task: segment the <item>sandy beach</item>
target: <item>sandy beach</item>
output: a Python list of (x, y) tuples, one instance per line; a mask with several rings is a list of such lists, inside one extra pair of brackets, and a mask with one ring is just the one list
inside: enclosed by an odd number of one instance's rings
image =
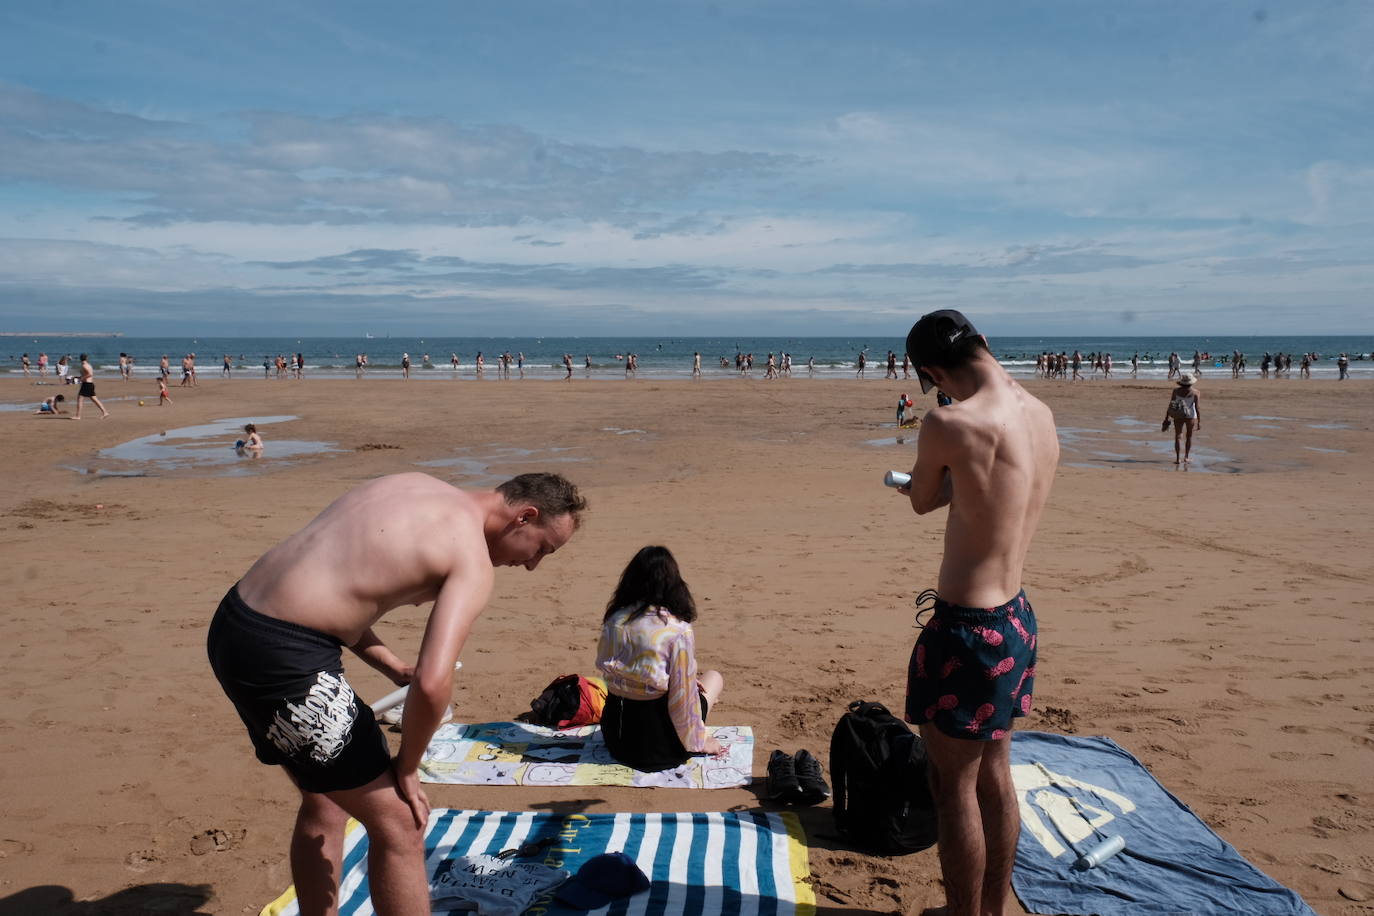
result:
[[(420, 469), (459, 486), (487, 486), (525, 470), (559, 470), (583, 486), (592, 506), (583, 532), (537, 571), (505, 570), (466, 650), (454, 700), (459, 721), (504, 720), (522, 711), (556, 672), (592, 673), (600, 615), (624, 562), (643, 544), (669, 545), (699, 601), (698, 657), (727, 680), (712, 722), (755, 727), (757, 777), (774, 747), (827, 754), (832, 726), (851, 699), (901, 706), (916, 592), (935, 583), (945, 513), (919, 518), (880, 481), (885, 469), (910, 469), (916, 441), (891, 427), (897, 391), (919, 390), (914, 381), (464, 382), (206, 380), (159, 409), (155, 384), (100, 379), (110, 419), (91, 409), (79, 424), (1, 411), (0, 586), (9, 601), (0, 632), (10, 656), (1, 668), (0, 914), (255, 913), (290, 884), (285, 848), (297, 798), (285, 775), (261, 765), (205, 662), (205, 629), (220, 597), (260, 554), (361, 480)], [(1174, 470), (1170, 437), (1158, 432), (1171, 386), (1158, 382), (1026, 383), (1054, 409), (1065, 440), (1058, 480), (1026, 568), (1042, 634), (1034, 711), (1021, 727), (1114, 738), (1251, 861), (1328, 916), (1367, 914), (1374, 905), (1374, 664), (1374, 574), (1369, 567), (1368, 490), (1374, 483), (1374, 383), (1217, 379), (1202, 379), (1204, 419), (1194, 469)], [(887, 860), (843, 849), (824, 807), (803, 812), (821, 913), (905, 913), (942, 900), (935, 851)], [(739, 810), (761, 805), (755, 791), (428, 787), (434, 806), (608, 811)], [(234, 457), (225, 432), (179, 451), (182, 466), (146, 462), (164, 431), (230, 418), (295, 417), (259, 426), (268, 446), (259, 462)], [(427, 609), (404, 608), (387, 617), (377, 630), (403, 656), (417, 651)], [(60, 390), (0, 379), (0, 402), (28, 404)], [(380, 697), (391, 686), (355, 659), (348, 673), (362, 697)], [(124, 459), (99, 452), (150, 436)], [(307, 443), (283, 458), (283, 441)]]

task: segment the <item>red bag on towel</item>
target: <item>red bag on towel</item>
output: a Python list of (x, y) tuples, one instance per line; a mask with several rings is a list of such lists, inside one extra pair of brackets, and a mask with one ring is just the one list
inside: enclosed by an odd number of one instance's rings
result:
[(568, 674), (557, 678), (537, 697), (531, 701), (531, 710), (517, 717), (519, 721), (560, 729), (570, 728), (599, 723), (607, 694), (604, 682), (599, 678), (586, 678), (576, 674)]

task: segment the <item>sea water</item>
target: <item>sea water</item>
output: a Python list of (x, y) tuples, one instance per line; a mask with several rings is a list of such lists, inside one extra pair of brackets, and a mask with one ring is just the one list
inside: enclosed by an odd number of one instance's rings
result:
[[(524, 373), (527, 378), (562, 379), (562, 354), (572, 354), (575, 378), (624, 378), (626, 355), (637, 354), (640, 378), (690, 379), (694, 352), (700, 354), (705, 379), (735, 378), (735, 353), (754, 354), (753, 377), (763, 377), (768, 354), (791, 353), (793, 378), (808, 377), (807, 359), (814, 359), (817, 378), (854, 378), (860, 352), (867, 357), (866, 379), (883, 379), (887, 351), (897, 352), (899, 373), (904, 339), (860, 335), (827, 337), (382, 337), (0, 337), (0, 373), (19, 374), (21, 353), (27, 352), (35, 364), (39, 352), (48, 353), (50, 366), (61, 356), (87, 353), (101, 378), (115, 373), (121, 351), (135, 357), (134, 376), (149, 379), (157, 374), (160, 357), (168, 355), (174, 389), (180, 378), (180, 360), (186, 353), (195, 353), (200, 378), (219, 378), (224, 355), (231, 356), (234, 377), (263, 379), (264, 366), (280, 355), (304, 354), (306, 376), (353, 377), (355, 357), (364, 352), (369, 358), (368, 377), (399, 379), (402, 354), (409, 354), (414, 379), (473, 379), (477, 353), (484, 355), (487, 379), (497, 379), (499, 353), (524, 354)], [(1116, 379), (1129, 378), (1131, 355), (1140, 355), (1139, 379), (1164, 379), (1169, 352), (1177, 352), (1188, 370), (1195, 350), (1221, 357), (1239, 349), (1248, 358), (1247, 378), (1258, 379), (1261, 354), (1282, 352), (1295, 355), (1292, 378), (1297, 378), (1298, 354), (1315, 351), (1321, 358), (1311, 367), (1314, 378), (1336, 378), (1336, 354), (1349, 353), (1352, 378), (1374, 378), (1374, 338), (1345, 336), (1082, 337), (993, 337), (988, 341), (997, 358), (1015, 377), (1033, 377), (1036, 355), (1042, 352), (1112, 353)], [(1230, 369), (1214, 360), (1203, 364), (1203, 376), (1230, 377)], [(460, 368), (451, 368), (451, 353), (459, 356)], [(513, 361), (510, 376), (520, 376)], [(583, 369), (590, 355), (592, 370)], [(1092, 375), (1085, 361), (1083, 375)]]

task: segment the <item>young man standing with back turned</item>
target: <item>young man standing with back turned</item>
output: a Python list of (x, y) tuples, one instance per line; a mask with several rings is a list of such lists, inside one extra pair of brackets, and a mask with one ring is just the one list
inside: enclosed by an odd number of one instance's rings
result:
[(1049, 408), (1029, 394), (1001, 367), (971, 323), (957, 310), (941, 310), (921, 317), (907, 337), (907, 349), (925, 394), (937, 387), (952, 396), (956, 403), (927, 413), (919, 433), (917, 458), (909, 487), (902, 488), (918, 515), (949, 506), (935, 608), (916, 644), (909, 667), (905, 718), (918, 726), (927, 749), (938, 820), (939, 854), (947, 906), (925, 910), (927, 916), (1002, 916), (1011, 893), (1010, 881), (1020, 827), (1018, 801), (1009, 770), (1012, 720), (1029, 712), (1034, 680), (1037, 635), (1034, 614), (1022, 588), (1023, 564), (1051, 487), (1059, 452), (1054, 420)]
[[(304, 528), (264, 554), (225, 596), (209, 629), (208, 648), (212, 668), (248, 728), (260, 762), (284, 766), (303, 796), (289, 853), (301, 914), (311, 916), (337, 913), (345, 825), (350, 814), (363, 824), (369, 837), (368, 872), (373, 908), (379, 916), (418, 916), (431, 913), (423, 839), (430, 806), (419, 784), (417, 767), (451, 697), (454, 662), (493, 588), (495, 566), (521, 566), (531, 571), (573, 536), (586, 505), (575, 486), (555, 474), (523, 474), (490, 491), (461, 490), (421, 473), (381, 477), (342, 495)], [(394, 761), (369, 707), (356, 697), (343, 674), (341, 650), (344, 646), (395, 682), (410, 685), (401, 726), (400, 749)], [(392, 608), (433, 602), (415, 665), (406, 664), (379, 640), (372, 626)]]

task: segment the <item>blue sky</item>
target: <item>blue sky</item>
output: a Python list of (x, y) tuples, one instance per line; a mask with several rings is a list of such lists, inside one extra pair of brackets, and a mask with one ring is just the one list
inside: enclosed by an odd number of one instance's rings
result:
[(994, 334), (1367, 333), (1374, 310), (1374, 4), (813, 2), (654, 3), (96, 2), (11, 0), (0, 6), (0, 329), (225, 334), (895, 333), (929, 309), (959, 306)]

